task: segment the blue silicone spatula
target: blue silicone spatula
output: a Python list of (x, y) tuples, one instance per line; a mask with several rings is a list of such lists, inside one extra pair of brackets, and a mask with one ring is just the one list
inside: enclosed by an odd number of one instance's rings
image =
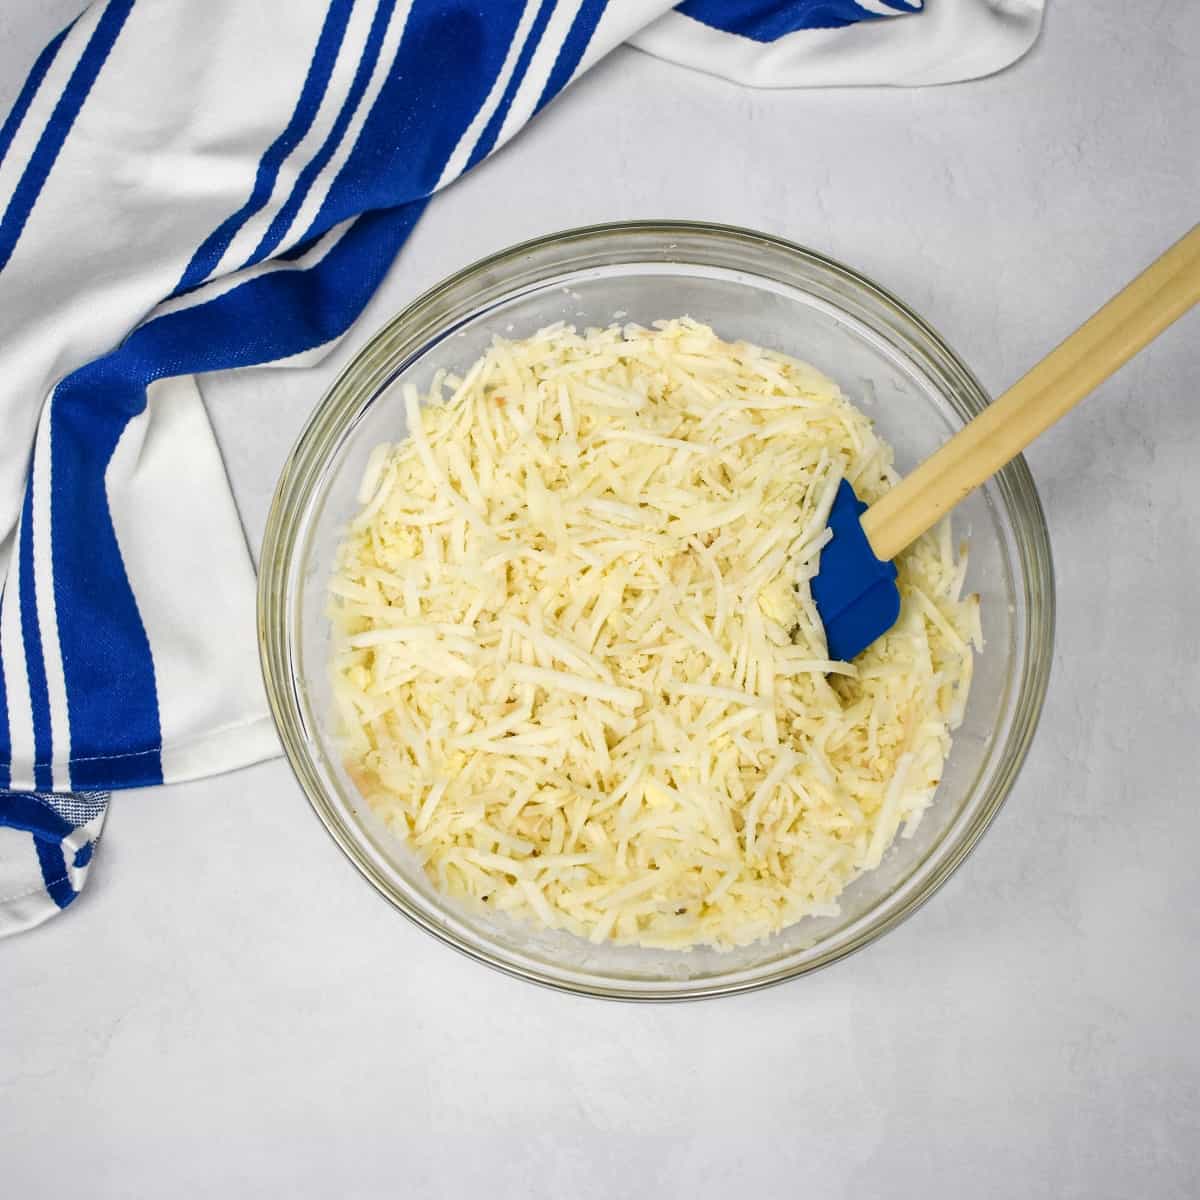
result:
[(884, 496), (868, 508), (843, 479), (828, 517), (833, 536), (821, 552), (819, 570), (810, 587), (823, 623), (832, 660), (850, 661), (889, 629), (900, 615), (900, 598), (893, 559), (984, 481), (993, 475), (1200, 299), (1200, 224), (1123, 289), (1051, 353)]

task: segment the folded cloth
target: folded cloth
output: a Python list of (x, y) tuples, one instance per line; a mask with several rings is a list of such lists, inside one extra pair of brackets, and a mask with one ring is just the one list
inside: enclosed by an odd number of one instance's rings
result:
[(495, 150), (590, 65), (622, 42), (747, 84), (936, 83), (994, 71), (1025, 52), (1039, 30), (1041, 0), (894, 0), (688, 0), (673, 11), (668, 0), (428, 0), (110, 0), (92, 5), (42, 51), (0, 132), (0, 615), (0, 934), (30, 927), (66, 906), (81, 888), (111, 789), (189, 779), (250, 763), (278, 752), (257, 669), (253, 570), (195, 378), (206, 371), (253, 366), (306, 367), (328, 352), (363, 308), (432, 195)]

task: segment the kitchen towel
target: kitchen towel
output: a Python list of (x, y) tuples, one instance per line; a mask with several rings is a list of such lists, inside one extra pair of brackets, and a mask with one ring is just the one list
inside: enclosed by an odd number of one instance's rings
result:
[(749, 85), (934, 84), (992, 73), (1021, 55), (1038, 35), (1042, 0), (685, 0), (337, 0), (108, 0), (89, 7), (39, 55), (0, 132), (0, 909), (0, 935), (33, 926), (72, 902), (86, 879), (111, 789), (190, 779), (250, 763), (279, 752), (258, 676), (252, 567), (195, 377), (206, 372), (254, 365), (300, 368), (315, 362), (346, 332), (384, 275), (431, 196), (503, 144), (577, 76), (620, 43)]

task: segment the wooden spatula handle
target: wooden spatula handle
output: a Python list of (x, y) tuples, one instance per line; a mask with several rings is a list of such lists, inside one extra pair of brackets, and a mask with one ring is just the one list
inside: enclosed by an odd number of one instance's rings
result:
[(1196, 226), (984, 411), (865, 512), (861, 523), (877, 556), (884, 561), (893, 558), (1017, 454), (1200, 299), (1200, 225)]

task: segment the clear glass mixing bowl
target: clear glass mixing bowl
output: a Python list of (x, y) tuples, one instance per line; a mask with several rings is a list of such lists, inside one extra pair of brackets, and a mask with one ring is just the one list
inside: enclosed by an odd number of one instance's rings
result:
[(479, 915), (436, 893), (405, 846), (374, 818), (343, 769), (335, 745), (327, 663), (326, 586), (334, 555), (371, 447), (400, 437), (406, 428), (399, 384), (408, 380), (425, 389), (436, 367), (468, 367), (497, 333), (518, 337), (560, 319), (583, 327), (688, 315), (712, 324), (720, 334), (789, 352), (822, 368), (871, 416), (895, 447), (900, 470), (911, 467), (989, 402), (969, 370), (922, 319), (876, 285), (842, 265), (777, 238), (740, 229), (677, 222), (640, 222), (572, 230), (520, 245), (466, 268), (419, 298), (371, 338), (319, 403), (282, 472), (265, 532), (259, 594), (259, 634), (267, 692), (288, 758), (316, 813), (357, 869), (399, 910), (443, 941), (506, 972), (544, 984), (597, 996), (637, 999), (687, 998), (739, 992), (807, 973), (866, 945), (916, 909), (958, 866), (997, 812), (1025, 756), (1041, 709), (1051, 659), (1054, 599), (1050, 550), (1041, 507), (1027, 465), (1019, 458), (959, 507), (955, 531), (970, 536), (969, 587), (981, 593), (986, 649), (979, 658), (968, 707), (934, 804), (911, 839), (898, 841), (881, 866), (846, 889), (839, 917), (807, 919), (762, 942), (732, 951), (659, 951), (596, 945), (500, 916)]

